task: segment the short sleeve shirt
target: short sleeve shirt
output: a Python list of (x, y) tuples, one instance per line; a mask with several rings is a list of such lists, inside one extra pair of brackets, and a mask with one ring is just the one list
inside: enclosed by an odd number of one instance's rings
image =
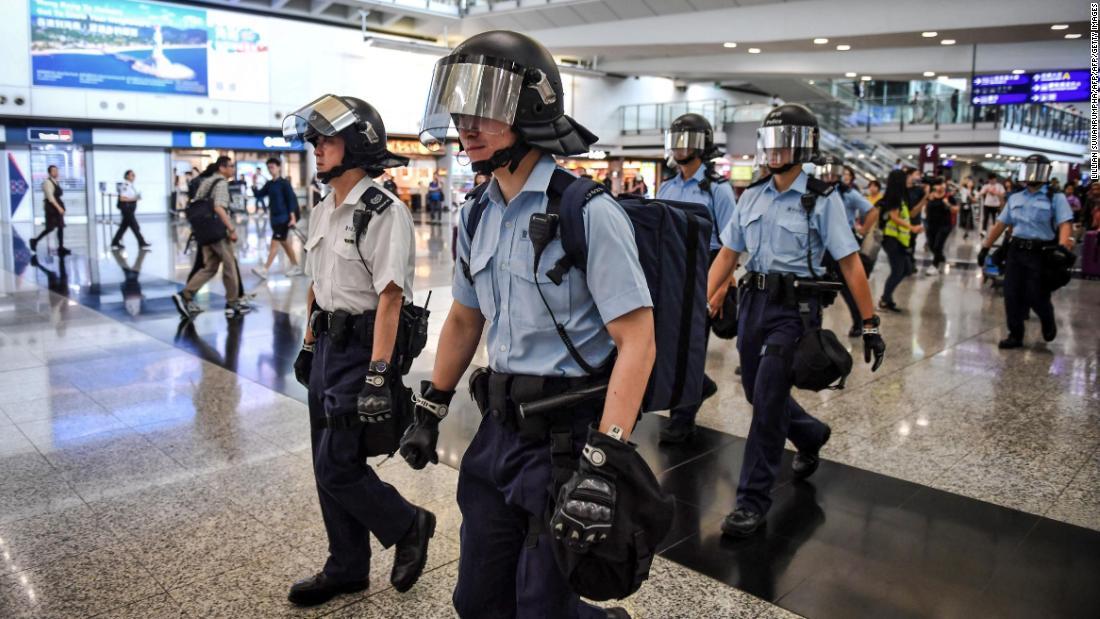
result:
[(1043, 185), (1039, 190), (1032, 192), (1026, 189), (1011, 194), (997, 220), (1013, 228), (1013, 237), (1017, 238), (1047, 241), (1055, 239), (1055, 228), (1062, 223), (1073, 220), (1073, 213), (1064, 195), (1056, 192), (1052, 198), (1047, 196), (1047, 186)]
[(721, 247), (719, 236), (728, 224), (736, 207), (736, 199), (732, 188), (728, 182), (710, 184), (709, 190), (702, 189), (699, 184), (706, 176), (705, 166), (700, 166), (694, 175), (686, 180), (679, 174), (673, 178), (663, 182), (658, 189), (657, 198), (661, 199), (702, 204), (710, 211), (715, 223), (710, 248), (715, 251)]
[[(332, 191), (313, 211), (309, 238), (306, 244), (306, 273), (311, 277), (316, 301), (319, 307), (327, 311), (343, 310), (355, 315), (377, 309), (380, 294), (392, 282), (401, 288), (406, 298), (411, 298), (415, 263), (414, 225), (409, 211), (400, 200), (369, 178), (364, 178), (349, 192), (343, 204), (335, 205), (335, 195)], [(356, 244), (353, 217), (361, 198), (370, 186), (376, 188), (393, 201), (383, 212), (373, 215), (366, 230)]]

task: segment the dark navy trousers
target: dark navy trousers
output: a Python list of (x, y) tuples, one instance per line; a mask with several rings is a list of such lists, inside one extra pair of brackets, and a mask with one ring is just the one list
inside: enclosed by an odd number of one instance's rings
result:
[[(789, 359), (794, 347), (804, 328), (797, 308), (769, 301), (767, 292), (749, 289), (741, 298), (739, 308), (738, 347), (742, 372), (742, 383), (747, 399), (752, 406), (752, 416), (737, 493), (737, 506), (765, 515), (772, 504), (770, 493), (777, 476), (786, 440), (790, 440), (800, 450), (811, 450), (819, 445), (824, 436), (825, 425), (807, 413), (790, 395), (791, 385)], [(810, 309), (815, 323), (820, 321), (820, 303), (812, 300)], [(771, 347), (780, 347), (785, 354), (766, 354)]]
[(372, 533), (384, 547), (388, 548), (403, 538), (414, 522), (415, 508), (394, 487), (382, 481), (360, 455), (362, 433), (370, 430), (364, 424), (346, 429), (322, 428), (319, 422), (327, 416), (354, 414), (357, 409), (357, 396), (362, 387), (371, 358), (371, 350), (351, 341), (344, 347), (333, 345), (326, 332), (317, 338), (310, 378), (309, 401), (313, 461), (319, 500), (329, 542), (329, 556), (323, 572), (337, 581), (363, 580), (369, 576), (371, 551), (369, 537)]
[[(524, 439), (489, 416), (485, 416), (460, 465), (457, 498), (462, 517), (459, 574), (452, 600), (461, 619), (582, 619), (607, 617), (605, 611), (583, 602), (570, 589), (554, 558), (548, 529), (552, 465), (549, 439), (534, 440)], [(603, 406), (588, 405), (575, 408), (573, 435), (573, 458), (578, 460), (586, 439), (588, 426), (597, 420)], [(529, 535), (533, 521), (539, 530), (536, 535)]]
[(1042, 279), (1042, 252), (1010, 248), (1007, 255), (1004, 282), (1004, 297), (1009, 336), (1016, 339), (1022, 339), (1024, 335), (1025, 325), (1029, 309), (1033, 310), (1039, 318), (1045, 331), (1054, 327), (1055, 317), (1051, 297), (1051, 292), (1044, 287)]

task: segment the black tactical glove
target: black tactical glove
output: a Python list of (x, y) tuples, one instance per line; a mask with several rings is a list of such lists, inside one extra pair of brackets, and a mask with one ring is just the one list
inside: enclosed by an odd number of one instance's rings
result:
[(866, 321), (864, 321), (862, 334), (864, 346), (864, 355), (865, 363), (871, 363), (873, 354), (874, 359), (874, 363), (872, 367), (872, 373), (878, 370), (884, 359), (886, 349), (886, 345), (879, 332), (880, 319), (877, 315)]
[(365, 378), (364, 385), (357, 398), (357, 411), (361, 420), (369, 424), (385, 422), (392, 418), (392, 397), (388, 364), (380, 363), (377, 370), (373, 361)]
[(413, 395), (414, 406), (412, 422), (401, 439), (399, 453), (413, 469), (421, 470), (429, 463), (438, 464), (436, 446), (439, 434), (438, 424), (448, 414), (448, 407), (454, 395), (454, 391), (441, 391), (436, 389), (430, 381), (421, 381), (421, 395)]
[(555, 510), (550, 522), (551, 529), (556, 539), (560, 540), (572, 551), (583, 554), (593, 545), (605, 541), (611, 532), (617, 499), (616, 476), (613, 469), (621, 470), (626, 466), (624, 462), (635, 449), (632, 445), (590, 428), (578, 470), (559, 491)]
[(989, 248), (983, 246), (978, 254), (977, 261), (979, 267), (984, 269), (986, 260), (990, 251)]
[(304, 343), (293, 365), (295, 377), (300, 384), (308, 389), (309, 387), (311, 369), (313, 358), (314, 344)]

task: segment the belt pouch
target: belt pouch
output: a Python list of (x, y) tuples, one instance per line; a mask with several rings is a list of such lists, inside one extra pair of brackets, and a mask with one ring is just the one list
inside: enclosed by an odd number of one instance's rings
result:
[(540, 440), (545, 438), (549, 432), (550, 422), (547, 416), (541, 414), (523, 418), (518, 415), (518, 404), (533, 402), (553, 394), (547, 393), (544, 377), (533, 376), (518, 376), (513, 379), (511, 387), (511, 401), (516, 404), (516, 420), (519, 434), (522, 438), (530, 440)]
[(373, 316), (364, 313), (355, 323), (353, 328), (354, 340), (366, 349), (372, 351), (372, 358), (378, 358), (373, 349)]
[(330, 314), (328, 328), (330, 340), (335, 346), (342, 347), (346, 346), (348, 325), (351, 314), (343, 310), (338, 310)]
[(483, 367), (478, 367), (472, 373), (469, 380), (469, 389), (472, 397), (482, 417), (489, 411), (489, 380), (492, 373), (489, 368)]
[(777, 304), (782, 301), (782, 288), (780, 274), (767, 274), (764, 278), (766, 291), (769, 303)]
[(510, 375), (498, 373), (491, 373), (488, 379), (488, 409), (485, 413), (506, 427), (514, 429), (514, 425), (509, 400), (509, 391), (511, 379)]

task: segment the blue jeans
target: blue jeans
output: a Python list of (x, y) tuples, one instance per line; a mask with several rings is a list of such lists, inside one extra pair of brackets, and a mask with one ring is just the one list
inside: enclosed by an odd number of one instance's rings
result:
[(908, 250), (895, 237), (884, 237), (882, 243), (882, 249), (886, 252), (890, 266), (890, 273), (885, 284), (882, 300), (888, 303), (893, 303), (893, 293), (904, 278), (911, 274)]

